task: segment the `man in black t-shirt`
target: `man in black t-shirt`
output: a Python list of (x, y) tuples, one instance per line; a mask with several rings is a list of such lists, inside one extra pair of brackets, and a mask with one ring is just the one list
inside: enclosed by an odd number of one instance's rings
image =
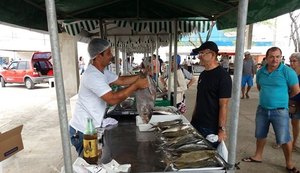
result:
[(225, 131), (229, 99), (231, 98), (232, 81), (230, 75), (220, 66), (217, 60), (218, 51), (219, 51), (217, 46), (214, 42), (208, 41), (204, 43), (198, 48), (192, 50), (200, 55), (198, 57), (204, 65), (205, 69), (200, 75), (198, 80), (197, 93), (196, 103), (193, 114), (191, 123), (205, 138), (208, 135), (213, 134), (218, 135), (218, 141), (211, 144), (216, 148), (220, 142), (226, 139), (226, 129)]

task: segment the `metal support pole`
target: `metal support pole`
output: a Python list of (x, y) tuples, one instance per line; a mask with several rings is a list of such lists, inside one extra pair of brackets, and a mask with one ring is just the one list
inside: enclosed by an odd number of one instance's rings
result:
[(236, 155), (237, 137), (239, 109), (240, 103), (241, 82), (242, 70), (243, 60), (243, 56), (245, 41), (245, 32), (247, 16), (248, 2), (248, 0), (240, 0), (239, 3), (238, 10), (237, 31), (237, 37), (235, 57), (234, 70), (232, 97), (231, 105), (230, 126), (231, 124), (229, 131), (229, 152), (228, 163), (232, 166), (231, 169), (234, 169), (234, 167), (236, 160)]
[(104, 34), (103, 21), (101, 18), (99, 21), (100, 37), (104, 39)]
[[(150, 62), (151, 66), (151, 74), (153, 75), (153, 56), (152, 56), (154, 53), (153, 48), (151, 43), (150, 52), (150, 60), (151, 64)], [(153, 78), (153, 76), (151, 77)]]
[(158, 35), (156, 35), (156, 63), (155, 61), (156, 67), (156, 72), (155, 70), (156, 76), (155, 76), (157, 80), (156, 82), (156, 86), (158, 86), (158, 80), (159, 82), (158, 78), (160, 70), (158, 67), (160, 67), (159, 61), (158, 58), (159, 53), (158, 50)]
[(117, 40), (116, 36), (114, 36), (114, 40), (115, 50), (115, 60), (116, 70), (116, 74), (119, 75), (120, 73), (120, 66), (119, 61), (118, 48), (116, 38)]
[(174, 98), (173, 96), (174, 100), (173, 99), (174, 103), (173, 104), (176, 108), (177, 102), (177, 84), (178, 86), (177, 77), (177, 48), (178, 32), (178, 21), (177, 18), (174, 22), (173, 20), (174, 33), (175, 31), (174, 36), (174, 68), (173, 66), (174, 72)]
[(126, 46), (122, 47), (122, 56), (123, 70), (123, 74), (121, 75), (127, 75), (127, 64), (126, 66), (127, 61), (126, 56), (125, 47)]
[(54, 76), (55, 78), (57, 103), (59, 116), (60, 127), (62, 143), (63, 151), (64, 163), (65, 173), (71, 173), (73, 172), (72, 167), (72, 161), (70, 144), (70, 140), (68, 130), (68, 122), (65, 97), (64, 86), (62, 72), (62, 67), (60, 59), (60, 52), (57, 25), (57, 21), (55, 4), (54, 0), (47, 0), (45, 1), (46, 5), (47, 19), (48, 25), (48, 29), (50, 36), (51, 50), (53, 59), (54, 67)]
[[(170, 39), (169, 48), (169, 61), (168, 59), (169, 64), (167, 70), (167, 74), (169, 75), (168, 86), (168, 100), (171, 100), (171, 86), (170, 88), (171, 84), (170, 76), (171, 72), (171, 68), (172, 54), (172, 34), (173, 33), (169, 34), (169, 41)], [(171, 103), (172, 105), (174, 104), (172, 103)]]

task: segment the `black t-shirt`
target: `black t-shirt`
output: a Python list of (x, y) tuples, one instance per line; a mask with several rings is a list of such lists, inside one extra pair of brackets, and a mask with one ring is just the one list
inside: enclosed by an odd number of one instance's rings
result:
[(200, 75), (198, 80), (197, 93), (196, 106), (195, 111), (192, 118), (191, 124), (197, 129), (197, 127), (208, 128), (214, 130), (218, 130), (219, 114), (219, 98), (231, 98), (232, 81), (230, 75), (221, 67), (219, 66), (209, 71), (204, 70)]

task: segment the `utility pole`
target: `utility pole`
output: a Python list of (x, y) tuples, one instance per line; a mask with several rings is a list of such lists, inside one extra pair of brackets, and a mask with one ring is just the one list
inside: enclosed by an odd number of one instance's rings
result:
[(253, 32), (253, 24), (251, 24), (247, 26), (247, 32), (248, 30), (247, 34), (246, 39), (247, 37), (246, 44), (246, 49), (249, 49), (250, 50), (252, 46), (252, 42)]

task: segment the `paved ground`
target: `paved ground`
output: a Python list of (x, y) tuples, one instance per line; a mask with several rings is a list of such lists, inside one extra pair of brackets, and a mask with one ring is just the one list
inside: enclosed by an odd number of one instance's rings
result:
[[(285, 172), (285, 162), (283, 154), (282, 149), (273, 149), (272, 146), (275, 140), (273, 129), (271, 128), (268, 136), (268, 140), (264, 152), (264, 156), (263, 163), (249, 163), (241, 162), (242, 158), (254, 155), (255, 150), (256, 140), (254, 136), (255, 128), (255, 116), (256, 108), (258, 104), (258, 92), (255, 86), (250, 91), (250, 99), (242, 99), (240, 103), (240, 108), (238, 130), (236, 156), (236, 161), (241, 163), (239, 164), (241, 169), (236, 172), (247, 173), (255, 173), (253, 172), (262, 173), (280, 173)], [(194, 86), (186, 93), (188, 98), (187, 103), (188, 107), (188, 111), (185, 116), (190, 120), (191, 118), (193, 107), (195, 103), (196, 91), (196, 85), (192, 85)], [(295, 162), (297, 168), (300, 168), (300, 151), (296, 151), (298, 152), (293, 152), (293, 159)], [(227, 130), (230, 126), (229, 122), (230, 115), (230, 111), (228, 115)], [(300, 143), (298, 139), (298, 146), (300, 146)], [(228, 145), (228, 140), (226, 142)]]
[[(54, 173), (60, 172), (63, 162), (60, 132), (57, 107), (55, 89), (50, 88), (46, 85), (41, 85), (36, 89), (32, 90), (28, 90), (22, 86), (13, 85), (5, 88), (0, 88), (0, 127), (5, 124), (18, 123), (24, 124), (22, 134), (24, 145), (24, 150), (20, 152), (8, 159), (2, 162), (3, 168), (3, 173)], [(254, 152), (255, 147), (254, 128), (255, 111), (257, 105), (258, 93), (256, 89), (253, 89), (250, 94), (250, 99), (241, 100), (240, 109), (237, 148), (237, 163), (245, 156), (251, 156)], [(241, 169), (237, 172), (247, 173), (258, 172), (270, 173), (268, 172), (277, 173), (286, 172), (284, 166), (284, 158), (281, 149), (273, 149), (271, 146), (275, 140), (274, 134), (271, 130), (265, 150), (263, 163), (257, 164), (240, 162)], [(187, 91), (187, 101), (188, 111), (185, 116), (190, 120), (196, 94), (196, 84)], [(295, 162), (297, 160), (296, 166), (300, 169), (300, 152), (293, 152)], [(66, 106), (69, 110), (69, 105)], [(300, 146), (299, 141), (297, 146)]]

